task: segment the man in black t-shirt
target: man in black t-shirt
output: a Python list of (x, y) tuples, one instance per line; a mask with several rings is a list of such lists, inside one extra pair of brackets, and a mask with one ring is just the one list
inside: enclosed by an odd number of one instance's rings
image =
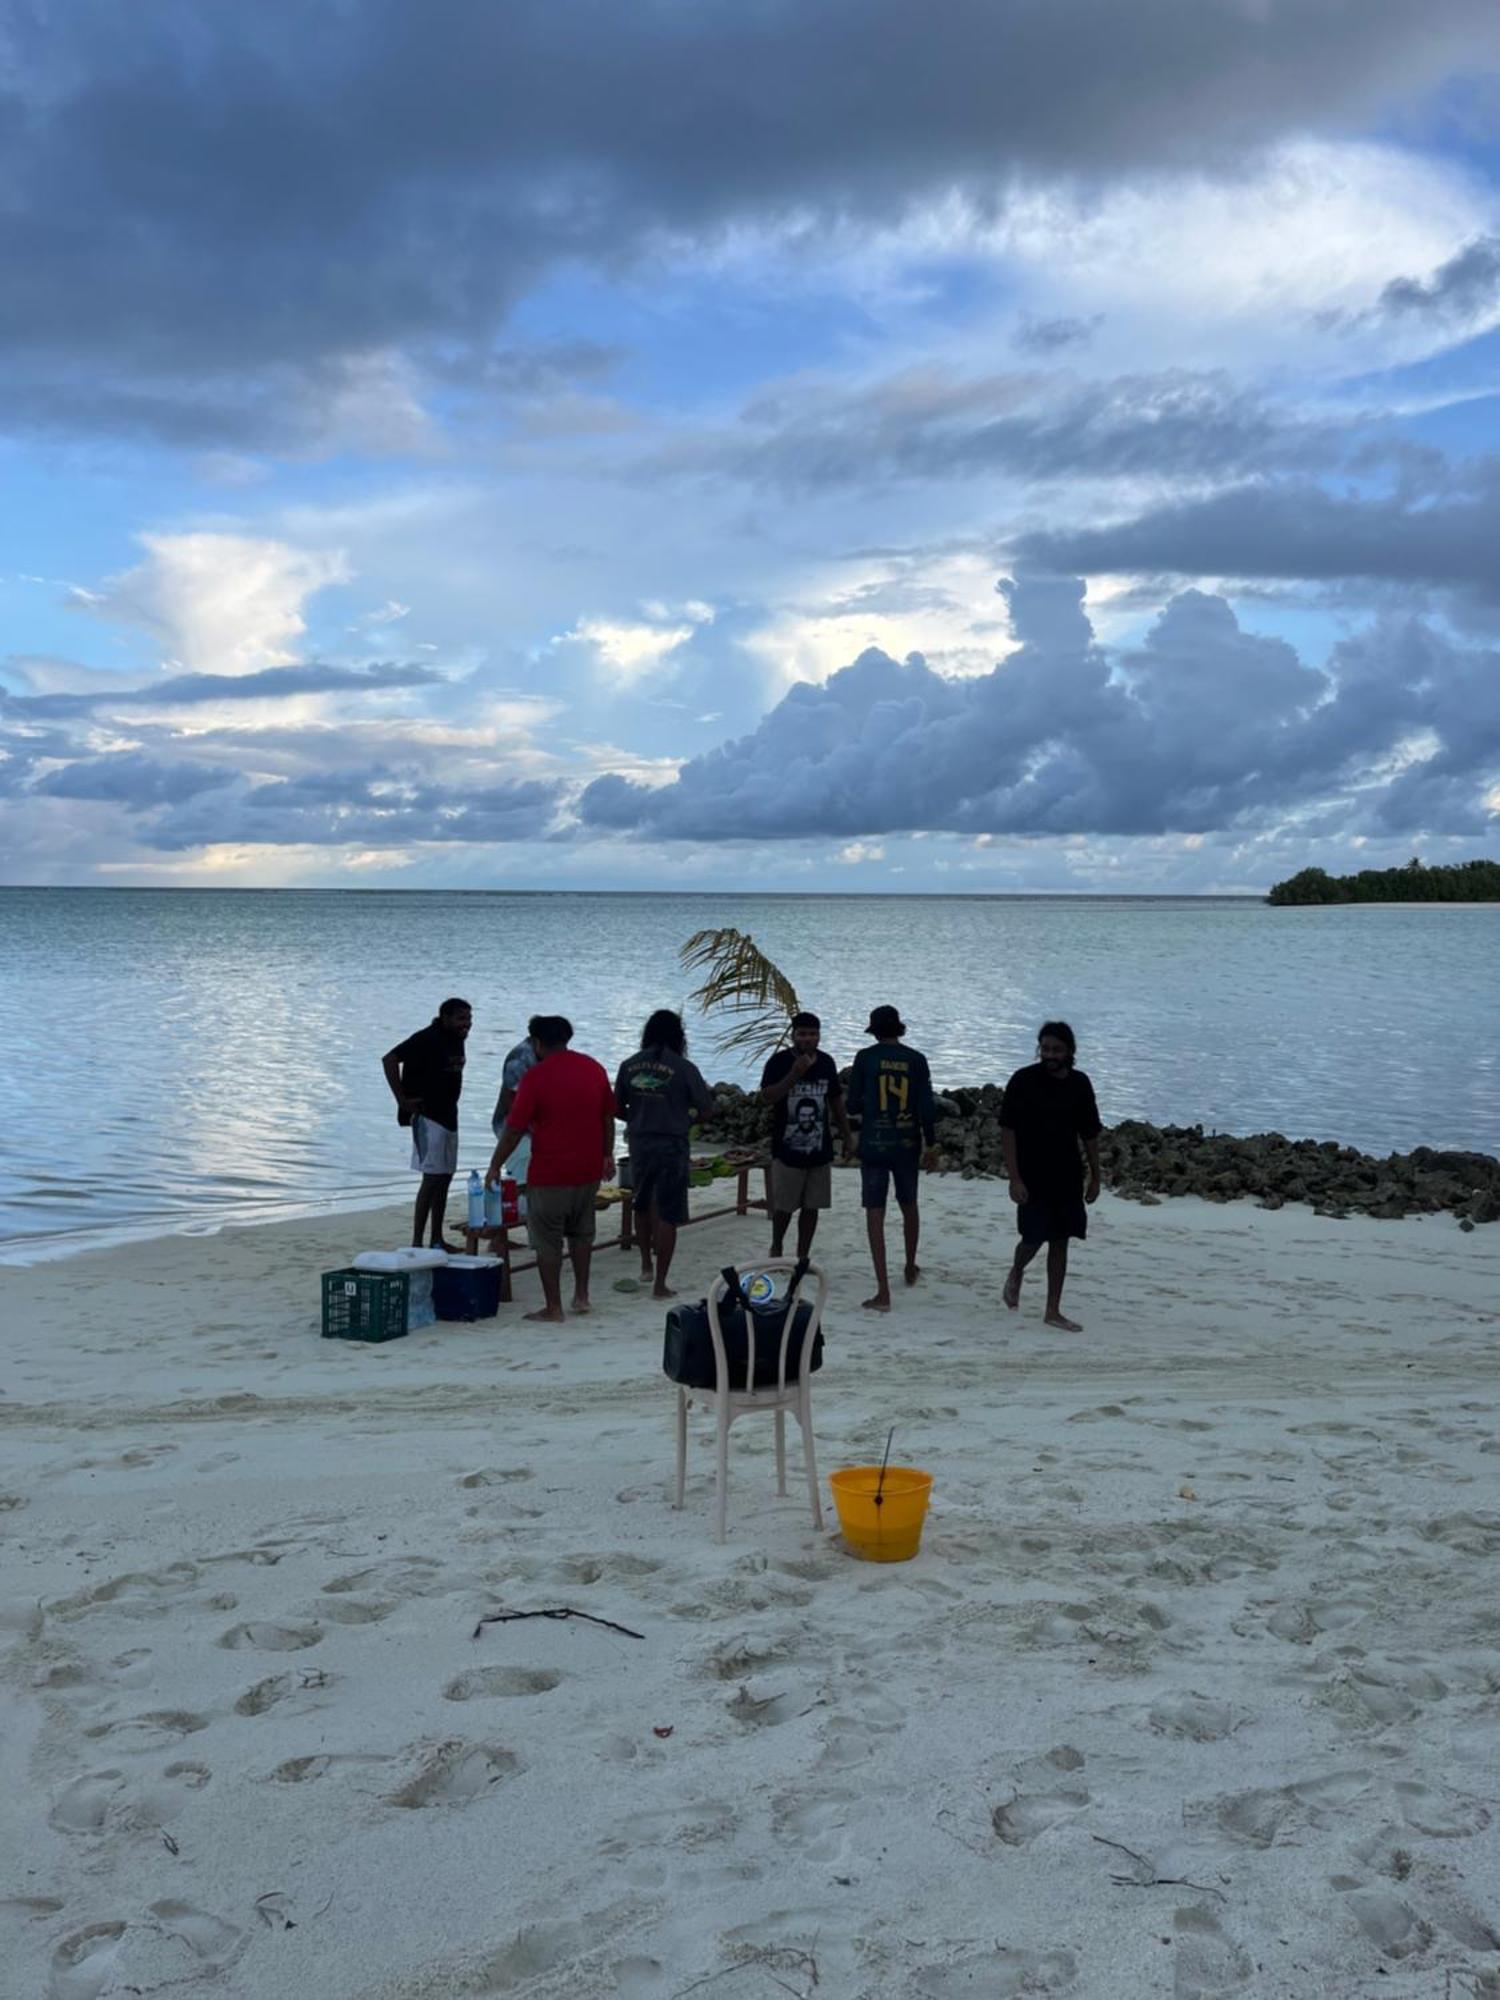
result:
[(770, 1256), (780, 1257), (793, 1211), (798, 1213), (797, 1255), (808, 1256), (821, 1210), (831, 1206), (833, 1146), (829, 1120), (837, 1126), (845, 1151), (852, 1150), (852, 1136), (836, 1063), (819, 1048), (821, 1025), (817, 1015), (802, 1011), (791, 1020), (792, 1046), (774, 1053), (763, 1069), (760, 1096), (772, 1109), (771, 1207), (773, 1220)]
[[(1096, 1202), (1100, 1189), (1099, 1138), (1101, 1123), (1090, 1079), (1075, 1068), (1076, 1038), (1066, 1021), (1044, 1023), (1038, 1038), (1038, 1063), (1017, 1071), (1006, 1085), (1001, 1112), (1001, 1134), (1012, 1199), (1016, 1202), (1020, 1237), (1002, 1295), (1008, 1308), (1017, 1308), (1024, 1270), (1044, 1243), (1048, 1246), (1046, 1324), (1071, 1332), (1083, 1329), (1060, 1311), (1070, 1238), (1087, 1236), (1086, 1204)], [(1082, 1169), (1086, 1153), (1089, 1171), (1086, 1189)]]
[(891, 1303), (885, 1243), (885, 1212), (891, 1183), (902, 1215), (905, 1250), (905, 1283), (915, 1285), (921, 1273), (917, 1258), (920, 1230), (918, 1199), (919, 1172), (935, 1145), (935, 1116), (929, 1064), (925, 1055), (904, 1045), (905, 1027), (893, 1005), (874, 1007), (866, 1031), (876, 1039), (854, 1056), (848, 1096), (860, 1124), (859, 1145), (863, 1204), (877, 1292), (862, 1304), (869, 1310), (890, 1311)]
[(422, 1175), (414, 1209), (413, 1244), (420, 1248), (429, 1225), (431, 1246), (456, 1252), (461, 1246), (447, 1243), (442, 1235), (446, 1200), (458, 1158), (458, 1109), (465, 1058), (464, 1046), (472, 1024), (472, 1009), (466, 1000), (451, 997), (443, 1002), (434, 1020), (388, 1052), (381, 1060), (385, 1076), (397, 1103), (399, 1124), (410, 1127), (412, 1138), (411, 1167)]

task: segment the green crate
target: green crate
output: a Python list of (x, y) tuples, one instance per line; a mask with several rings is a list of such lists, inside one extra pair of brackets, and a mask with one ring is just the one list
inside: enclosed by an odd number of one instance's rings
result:
[(348, 1268), (322, 1274), (322, 1337), (380, 1343), (407, 1335), (408, 1329), (409, 1276), (406, 1272), (386, 1273)]

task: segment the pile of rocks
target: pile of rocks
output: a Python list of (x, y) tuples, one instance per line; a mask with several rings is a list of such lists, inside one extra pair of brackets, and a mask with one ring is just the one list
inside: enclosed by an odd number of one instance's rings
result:
[(1253, 1196), (1265, 1208), (1279, 1208), (1291, 1201), (1309, 1204), (1319, 1213), (1341, 1216), (1356, 1212), (1394, 1220), (1414, 1213), (1451, 1212), (1466, 1226), (1500, 1220), (1500, 1160), (1486, 1154), (1417, 1148), (1410, 1153), (1376, 1157), (1330, 1141), (1292, 1140), (1274, 1132), (1241, 1138), (1192, 1127), (1157, 1127), (1130, 1119), (1107, 1131), (1101, 1143), (1101, 1162), (1108, 1183), (1123, 1196), (1150, 1202), (1163, 1194), (1192, 1194), (1218, 1202)]
[[(1425, 1147), (1379, 1159), (1331, 1141), (1293, 1140), (1272, 1132), (1244, 1138), (1205, 1132), (1201, 1126), (1158, 1126), (1127, 1119), (1104, 1132), (1100, 1147), (1103, 1178), (1118, 1195), (1150, 1204), (1165, 1195), (1191, 1194), (1216, 1202), (1250, 1197), (1272, 1210), (1293, 1201), (1309, 1204), (1319, 1213), (1340, 1216), (1357, 1212), (1385, 1218), (1446, 1211), (1458, 1217), (1462, 1228), (1500, 1220), (1500, 1159), (1481, 1153), (1440, 1151)], [(1000, 1127), (1001, 1087), (988, 1085), (953, 1090), (937, 1098), (938, 1169), (970, 1177), (1004, 1176)], [(705, 1136), (725, 1145), (764, 1145), (769, 1135), (769, 1115), (754, 1093), (723, 1082), (714, 1086), (716, 1114)]]

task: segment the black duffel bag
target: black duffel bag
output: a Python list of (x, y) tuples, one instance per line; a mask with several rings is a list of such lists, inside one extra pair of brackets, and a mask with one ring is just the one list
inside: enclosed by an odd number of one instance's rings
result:
[[(796, 1299), (797, 1290), (809, 1266), (804, 1258), (793, 1271), (785, 1297), (752, 1305), (738, 1271), (727, 1266), (721, 1275), (727, 1290), (719, 1304), (719, 1319), (732, 1391), (744, 1391), (751, 1341), (755, 1342), (753, 1386), (759, 1390), (778, 1386), (782, 1335), (789, 1312), (793, 1321), (787, 1341), (785, 1380), (793, 1384), (800, 1374), (803, 1346), (813, 1315), (813, 1305)], [(664, 1374), (680, 1387), (715, 1390), (717, 1377), (707, 1301), (673, 1306), (666, 1315), (663, 1357)], [(814, 1372), (822, 1366), (823, 1338), (821, 1327), (814, 1336), (808, 1368)]]

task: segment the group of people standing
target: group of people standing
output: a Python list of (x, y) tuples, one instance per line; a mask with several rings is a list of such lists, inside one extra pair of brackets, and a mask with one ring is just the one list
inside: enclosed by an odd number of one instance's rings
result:
[[(660, 1300), (675, 1296), (667, 1284), (679, 1228), (688, 1218), (691, 1129), (713, 1113), (713, 1094), (688, 1055), (681, 1016), (659, 1009), (645, 1023), (639, 1050), (622, 1063), (613, 1082), (598, 1061), (571, 1048), (573, 1026), (562, 1016), (533, 1015), (525, 1038), (507, 1054), (492, 1122), (496, 1142), (488, 1174), (495, 1183), (508, 1169), (527, 1189), (527, 1225), (543, 1291), (543, 1305), (528, 1318), (561, 1322), (563, 1257), (573, 1269), (572, 1312), (587, 1314), (598, 1188), (615, 1177), (616, 1118), (625, 1123), (629, 1157), (620, 1174), (632, 1191), (643, 1274)], [(822, 1043), (819, 1017), (802, 1011), (790, 1023), (790, 1043), (764, 1064), (759, 1095), (771, 1111), (771, 1256), (781, 1256), (795, 1216), (797, 1256), (809, 1256), (821, 1213), (831, 1206), (835, 1135), (847, 1164), (857, 1161), (876, 1289), (863, 1306), (889, 1312), (892, 1302), (886, 1244), (886, 1210), (892, 1194), (901, 1213), (905, 1284), (919, 1282), (919, 1173), (934, 1164), (935, 1098), (927, 1057), (905, 1043), (906, 1028), (894, 1006), (879, 1006), (868, 1017), (869, 1045), (858, 1051), (846, 1082)], [(1087, 1206), (1099, 1196), (1099, 1114), (1091, 1082), (1076, 1066), (1076, 1040), (1067, 1022), (1050, 1021), (1039, 1031), (1036, 1062), (1016, 1071), (1005, 1086), (1000, 1128), (1019, 1234), (1001, 1298), (1014, 1311), (1026, 1268), (1042, 1248), (1047, 1250), (1046, 1322), (1068, 1331), (1082, 1330), (1060, 1308), (1070, 1240), (1087, 1235)], [(386, 1053), (382, 1063), (401, 1124), (412, 1129), (412, 1166), (422, 1176), (414, 1213), (414, 1242), (444, 1247), (443, 1214), (457, 1159), (458, 1108), (472, 1008), (457, 998), (445, 1000), (433, 1022)]]

